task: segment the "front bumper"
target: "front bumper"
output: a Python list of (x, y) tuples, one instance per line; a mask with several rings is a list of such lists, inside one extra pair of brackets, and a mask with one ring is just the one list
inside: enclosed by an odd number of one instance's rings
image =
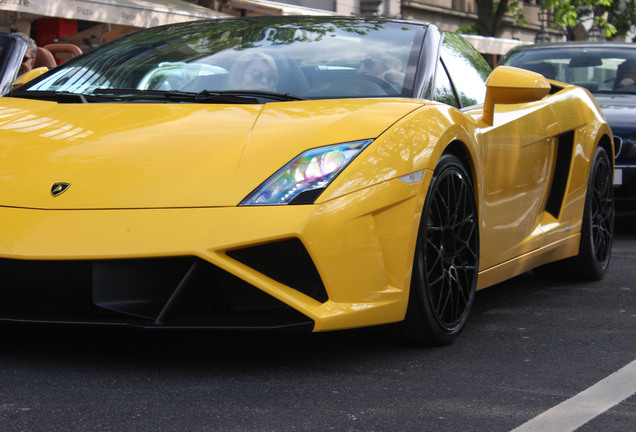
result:
[(413, 252), (423, 195), (431, 178), (428, 174), (420, 184), (408, 185), (395, 179), (320, 205), (265, 207), (112, 210), (44, 210), (0, 207), (0, 271), (4, 281), (0, 289), (0, 320), (44, 322), (118, 324), (148, 327), (245, 328), (310, 328), (316, 331), (356, 327), (399, 321), (403, 319), (407, 303)]

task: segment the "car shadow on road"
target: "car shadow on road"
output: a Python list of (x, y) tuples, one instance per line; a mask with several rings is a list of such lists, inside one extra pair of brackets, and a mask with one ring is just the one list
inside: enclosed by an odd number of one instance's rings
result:
[(236, 368), (269, 365), (274, 367), (297, 362), (315, 365), (324, 363), (332, 366), (353, 361), (360, 363), (364, 359), (374, 359), (400, 356), (409, 351), (418, 357), (435, 355), (444, 350), (450, 355), (454, 351), (468, 349), (471, 340), (488, 319), (487, 313), (495, 309), (512, 309), (523, 308), (546, 289), (546, 282), (535, 277), (530, 273), (478, 293), (474, 309), (464, 332), (453, 345), (439, 348), (409, 346), (394, 340), (385, 326), (320, 333), (229, 332), (148, 330), (131, 328), (118, 328), (24, 325), (1, 325), (0, 332), (3, 342), (1, 358), (23, 359), (31, 363), (52, 360), (72, 363), (79, 361), (97, 368), (105, 368), (132, 363), (158, 366), (169, 364), (196, 368), (200, 365)]

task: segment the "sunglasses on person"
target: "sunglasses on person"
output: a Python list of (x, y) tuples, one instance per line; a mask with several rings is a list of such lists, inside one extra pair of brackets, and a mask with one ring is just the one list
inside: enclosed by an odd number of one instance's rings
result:
[(258, 69), (252, 69), (249, 73), (252, 80), (259, 82), (261, 81), (265, 78), (268, 83), (271, 83), (276, 81), (277, 79), (277, 75), (271, 72), (266, 73)]
[(367, 69), (371, 69), (375, 66), (376, 62), (376, 61), (371, 58), (366, 58), (361, 61), (361, 65), (365, 67)]

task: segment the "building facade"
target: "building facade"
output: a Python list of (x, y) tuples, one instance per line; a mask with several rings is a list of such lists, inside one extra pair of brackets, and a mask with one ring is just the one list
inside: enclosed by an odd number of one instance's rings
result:
[[(0, 32), (20, 31), (29, 34), (41, 45), (59, 41), (73, 42), (86, 51), (107, 41), (138, 29), (171, 22), (229, 16), (270, 15), (312, 15), (379, 16), (435, 23), (443, 31), (455, 32), (477, 22), (477, 5), (476, 0), (238, 0), (5, 0), (0, 2)], [(522, 26), (509, 14), (503, 21), (496, 41), (475, 37), (469, 38), (482, 53), (499, 55), (504, 53), (516, 43), (532, 43), (540, 32), (552, 41), (565, 40), (565, 35), (545, 22), (547, 14), (540, 14), (538, 0), (530, 0), (522, 3), (523, 13), (526, 22)]]

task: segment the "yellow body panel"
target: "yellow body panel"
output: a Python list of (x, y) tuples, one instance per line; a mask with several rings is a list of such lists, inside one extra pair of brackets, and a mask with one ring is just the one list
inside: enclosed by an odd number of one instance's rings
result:
[[(387, 319), (400, 320), (407, 297), (404, 288), (408, 283), (412, 251), (409, 245), (416, 229), (416, 221), (412, 216), (417, 210), (419, 185), (406, 185), (397, 179), (318, 206), (169, 209), (103, 210), (45, 210), (0, 207), (0, 258), (55, 260), (140, 258), (171, 256), (197, 256), (240, 277), (316, 320), (316, 330), (376, 324)], [(330, 298), (328, 302), (322, 304), (251, 269), (226, 256), (225, 251), (260, 243), (296, 237), (301, 239), (317, 264)], [(411, 222), (406, 224), (396, 224), (395, 220)]]
[[(264, 105), (138, 104), (93, 104), (88, 111), (83, 104), (62, 104), (6, 98), (0, 102), (0, 179), (3, 183), (0, 193), (0, 204), (8, 206), (46, 208), (133, 208), (235, 206), (266, 178), (286, 163), (308, 148), (378, 136), (386, 127), (386, 119), (397, 119), (419, 106), (421, 102), (399, 100), (351, 101), (308, 101), (301, 104), (275, 103)], [(59, 181), (69, 182), (73, 191), (52, 199), (49, 192), (50, 185)]]
[[(428, 187), (439, 158), (448, 148), (459, 149), (473, 179), (478, 208), (481, 244), (479, 289), (488, 286), (544, 263), (576, 254), (591, 157), (601, 138), (612, 135), (597, 106), (584, 90), (572, 86), (534, 102), (494, 105), (492, 122), (484, 122), (482, 108), (465, 112), (433, 102), (404, 99), (363, 99), (288, 102), (259, 105), (145, 104), (66, 104), (5, 98), (0, 103), (0, 258), (35, 260), (87, 260), (156, 257), (195, 256), (217, 266), (287, 304), (313, 320), (318, 331), (402, 321), (407, 307), (416, 236)], [(376, 140), (335, 179), (313, 205), (238, 207), (240, 202), (274, 172), (308, 148), (371, 138)], [(292, 238), (300, 239), (315, 264), (330, 299), (323, 304), (227, 256), (226, 251)], [(544, 210), (555, 169), (556, 145), (563, 134), (574, 133), (571, 170), (560, 215), (550, 215)], [(55, 198), (49, 193), (53, 182), (70, 182), (70, 189)], [(399, 177), (411, 174), (418, 181), (405, 181)]]
[[(541, 265), (577, 254), (582, 215), (592, 156), (602, 136), (611, 137), (611, 131), (594, 101), (584, 89), (570, 86), (555, 95), (530, 104), (497, 105), (493, 127), (482, 128), (480, 140), (486, 153), (484, 158), (483, 195), (480, 204), (481, 236), (480, 275), (478, 289), (492, 285)], [(574, 140), (564, 200), (559, 216), (550, 215), (545, 209), (548, 193), (553, 181), (557, 145), (560, 136), (573, 131)], [(576, 99), (589, 100), (589, 104), (573, 104)], [(577, 110), (567, 109), (573, 106), (581, 108)], [(569, 115), (556, 115), (565, 111)]]

